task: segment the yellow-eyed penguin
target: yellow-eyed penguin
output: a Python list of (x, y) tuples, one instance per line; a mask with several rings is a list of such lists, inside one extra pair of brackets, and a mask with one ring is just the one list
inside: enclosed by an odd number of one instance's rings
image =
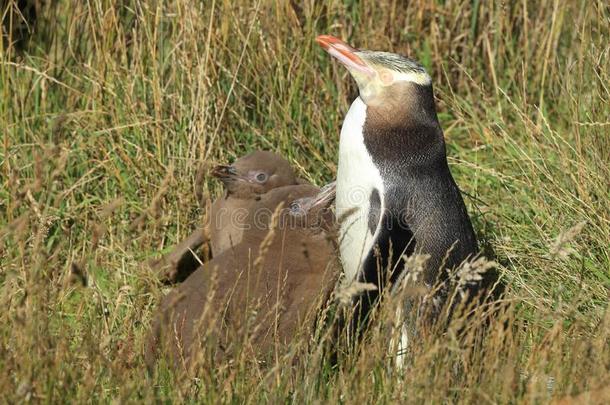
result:
[(422, 66), (413, 60), (393, 53), (359, 50), (332, 36), (322, 35), (315, 39), (326, 51), (345, 66), (358, 85), (359, 95), (353, 102), (345, 118), (341, 129), (336, 187), (336, 216), (340, 223), (340, 254), (347, 282), (354, 281), (373, 283), (379, 288), (360, 300), (361, 314), (365, 313), (388, 281), (395, 281), (405, 266), (405, 257), (416, 253), (430, 256), (424, 267), (423, 279), (428, 288), (447, 277), (446, 269), (455, 268), (478, 252), (477, 241), (460, 192), (452, 176), (447, 162), (444, 138), (436, 113), (431, 78)]

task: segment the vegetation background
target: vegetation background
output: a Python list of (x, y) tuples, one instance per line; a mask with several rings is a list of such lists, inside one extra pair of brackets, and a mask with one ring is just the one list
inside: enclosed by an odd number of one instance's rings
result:
[[(140, 401), (393, 403), (398, 402), (546, 403), (552, 401), (604, 402), (610, 395), (610, 315), (608, 305), (610, 282), (610, 5), (601, 0), (454, 1), (450, 0), (310, 1), (71, 0), (29, 1), (35, 8), (19, 13), (16, 0), (2, 1), (3, 40), (0, 46), (0, 183), (0, 391), (5, 402), (133, 402)], [(356, 90), (348, 74), (313, 43), (315, 36), (324, 33), (336, 35), (359, 47), (403, 53), (422, 62), (432, 75), (452, 172), (463, 191), (479, 237), (495, 251), (508, 287), (508, 331), (494, 324), (480, 346), (461, 344), (451, 334), (415, 343), (404, 376), (391, 370), (384, 324), (372, 332), (370, 347), (341, 370), (330, 371), (323, 361), (293, 364), (282, 359), (267, 367), (257, 367), (240, 358), (232, 365), (207, 364), (197, 379), (179, 378), (162, 370), (151, 378), (145, 373), (141, 353), (142, 341), (163, 288), (143, 263), (186, 236), (201, 219), (200, 196), (217, 196), (219, 185), (204, 175), (207, 165), (228, 161), (257, 148), (276, 151), (287, 157), (302, 176), (319, 185), (334, 179), (340, 124)]]

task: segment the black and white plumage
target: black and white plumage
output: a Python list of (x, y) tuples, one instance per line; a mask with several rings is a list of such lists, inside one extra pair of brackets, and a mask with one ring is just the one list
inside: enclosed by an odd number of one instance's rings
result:
[(447, 276), (447, 269), (453, 269), (478, 253), (476, 238), (460, 192), (452, 176), (447, 162), (444, 138), (436, 113), (431, 79), (423, 67), (416, 62), (402, 56), (385, 52), (361, 51), (332, 36), (322, 35), (317, 38), (318, 43), (345, 66), (358, 84), (359, 96), (352, 104), (344, 120), (341, 132), (336, 190), (336, 214), (340, 221), (340, 252), (347, 283), (354, 281), (373, 283), (378, 287), (377, 291), (368, 293), (359, 303), (362, 307), (368, 307), (388, 282), (394, 281), (405, 268), (405, 258), (414, 254), (429, 255), (422, 274), (424, 282), (429, 288)]

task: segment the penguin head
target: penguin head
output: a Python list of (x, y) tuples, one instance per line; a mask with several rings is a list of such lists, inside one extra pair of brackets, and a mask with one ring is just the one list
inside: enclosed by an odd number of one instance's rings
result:
[(352, 47), (343, 41), (330, 35), (319, 35), (316, 40), (330, 55), (334, 57), (346, 67), (357, 83), (362, 100), (369, 106), (381, 105), (389, 98), (395, 98), (396, 94), (401, 92), (401, 89), (413, 83), (422, 86), (431, 86), (431, 78), (423, 67), (415, 61), (397, 54), (387, 52), (360, 50)]
[(274, 188), (297, 184), (297, 180), (293, 170), (289, 163), (282, 157), (272, 152), (264, 151), (256, 151), (238, 159), (231, 165), (218, 165), (212, 171), (212, 175), (222, 181), (229, 193), (243, 198), (249, 196), (263, 194)]

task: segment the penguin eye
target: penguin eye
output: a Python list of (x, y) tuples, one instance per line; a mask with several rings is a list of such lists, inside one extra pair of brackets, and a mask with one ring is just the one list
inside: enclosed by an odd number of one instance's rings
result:
[(391, 84), (394, 80), (392, 72), (386, 69), (384, 69), (384, 70), (380, 72), (380, 78), (383, 83), (387, 85)]
[(266, 173), (260, 172), (255, 177), (256, 181), (260, 183), (263, 183), (267, 181), (268, 177)]

